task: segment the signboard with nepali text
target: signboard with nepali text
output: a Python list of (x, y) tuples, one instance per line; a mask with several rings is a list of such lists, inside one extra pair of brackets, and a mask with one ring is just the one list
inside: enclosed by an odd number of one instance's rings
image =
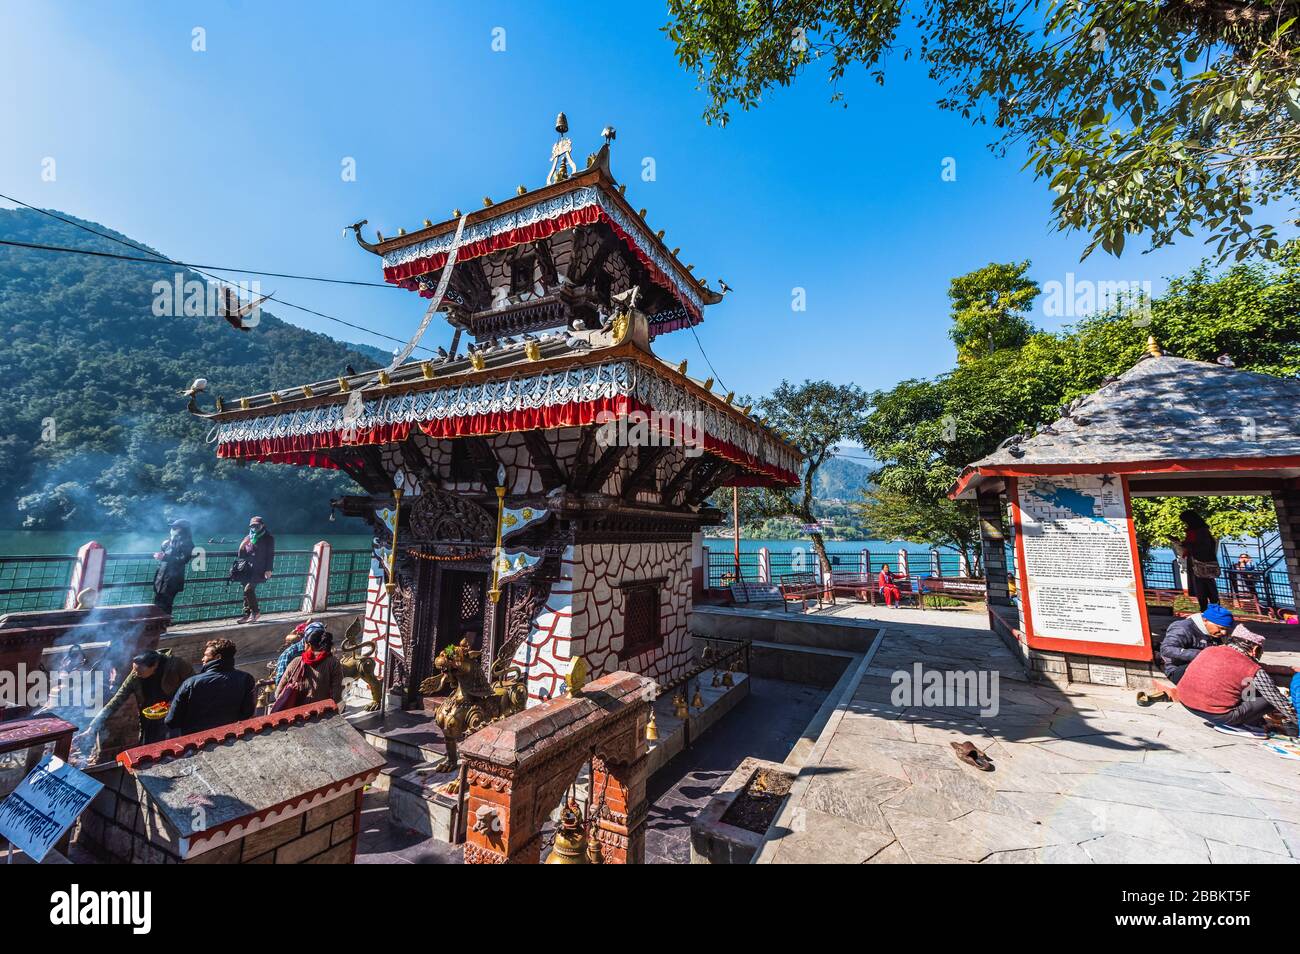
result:
[(1125, 659), (1150, 659), (1150, 640), (1126, 479), (1118, 475), (1095, 475), (1017, 477), (1013, 494), (1017, 552), (1026, 637), (1031, 648)]
[(102, 788), (102, 784), (52, 754), (46, 754), (14, 791), (0, 803), (0, 835), (39, 864), (54, 845), (67, 831)]

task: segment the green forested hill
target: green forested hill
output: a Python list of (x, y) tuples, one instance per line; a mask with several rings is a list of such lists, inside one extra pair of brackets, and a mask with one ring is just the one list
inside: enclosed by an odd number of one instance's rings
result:
[[(159, 528), (165, 518), (184, 516), (194, 521), (196, 534), (237, 531), (250, 513), (262, 513), (276, 531), (313, 532), (323, 529), (330, 495), (356, 487), (338, 472), (266, 465), (241, 466), (217, 460), (204, 423), (189, 416), (179, 392), (200, 375), (210, 382), (205, 407), (215, 393), (228, 398), (340, 374), (348, 363), (360, 369), (376, 366), (382, 351), (346, 344), (283, 322), (264, 309), (259, 326), (241, 333), (217, 317), (155, 317), (153, 286), (156, 281), (174, 282), (175, 266), (145, 264), (0, 246), (0, 510), (0, 528), (104, 530)], [(124, 246), (33, 211), (0, 209), (0, 238), (137, 255)], [(42, 440), (43, 421), (53, 420), (54, 440)], [(184, 281), (202, 278), (186, 272)]]

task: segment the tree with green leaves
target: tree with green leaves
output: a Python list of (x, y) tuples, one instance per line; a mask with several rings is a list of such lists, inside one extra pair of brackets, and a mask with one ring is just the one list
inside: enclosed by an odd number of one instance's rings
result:
[[(881, 533), (917, 542), (944, 543), (962, 551), (976, 539), (972, 506), (948, 500), (947, 493), (963, 467), (991, 453), (1007, 436), (1055, 420), (1061, 405), (1095, 390), (1105, 378), (1127, 372), (1143, 354), (1148, 335), (1154, 335), (1170, 354), (1209, 362), (1226, 353), (1240, 369), (1290, 376), (1300, 375), (1300, 240), (1283, 247), (1272, 263), (1237, 264), (1217, 275), (1204, 266), (1172, 281), (1165, 295), (1150, 303), (1150, 313), (1115, 311), (1090, 317), (1058, 333), (1035, 332), (1019, 349), (1005, 349), (971, 360), (932, 380), (910, 380), (871, 395), (872, 408), (859, 431), (860, 442), (881, 465), (872, 476), (879, 489), (861, 504), (865, 521)], [(1271, 502), (1261, 497), (1144, 498), (1134, 502), (1134, 519), (1139, 544), (1144, 550), (1181, 538), (1177, 516), (1189, 506), (1204, 515), (1219, 537), (1257, 536), (1274, 525)]]
[(1035, 331), (1028, 316), (1040, 291), (1038, 284), (1027, 277), (1029, 261), (1011, 264), (993, 263), (975, 271), (953, 279), (950, 284), (949, 297), (952, 303), (952, 324), (950, 336), (956, 346), (959, 362), (967, 362), (1005, 348), (1020, 348)]
[[(1296, 221), (1300, 179), (1300, 0), (930, 0), (918, 4), (897, 0), (669, 0), (671, 21), (665, 28), (683, 67), (695, 74), (709, 98), (705, 119), (725, 124), (733, 107), (750, 110), (773, 88), (789, 85), (808, 66), (824, 66), (834, 87), (832, 100), (842, 100), (841, 84), (853, 69), (884, 85), (888, 60), (917, 58), (942, 90), (938, 105), (990, 130), (992, 148), (1027, 152), (1027, 166), (1051, 187), (1056, 227), (1091, 233), (1084, 257), (1098, 247), (1119, 256), (1130, 235), (1145, 234), (1154, 248), (1199, 230), (1208, 233), (1221, 258), (1273, 252), (1279, 245), (1276, 224)], [(1271, 203), (1276, 217), (1268, 222), (1261, 207)]]
[[(868, 396), (855, 385), (836, 385), (826, 381), (806, 381), (799, 386), (783, 381), (770, 395), (756, 401), (746, 398), (741, 402), (754, 405), (755, 410), (768, 426), (786, 437), (806, 458), (798, 488), (755, 488), (741, 491), (741, 517), (745, 519), (792, 517), (808, 525), (816, 525), (814, 509), (818, 472), (838, 451), (840, 443), (856, 434), (868, 409)], [(822, 532), (817, 528), (810, 533), (814, 549), (825, 573), (830, 574), (830, 564)], [(730, 494), (726, 501), (716, 500), (715, 506), (730, 511)]]

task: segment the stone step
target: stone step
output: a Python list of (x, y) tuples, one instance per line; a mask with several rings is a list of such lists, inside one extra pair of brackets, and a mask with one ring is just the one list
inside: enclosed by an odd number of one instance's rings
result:
[(354, 728), (361, 732), (367, 743), (383, 754), (412, 763), (433, 762), (445, 756), (446, 750), (442, 735), (431, 714), (420, 710), (406, 711), (391, 711), (387, 713), (368, 713), (351, 721)]
[(458, 777), (458, 771), (438, 773), (431, 771), (431, 763), (413, 763), (398, 759), (392, 759), (381, 773), (387, 784), (390, 822), (444, 842), (453, 843), (463, 839), (457, 838), (457, 816), (459, 809), (459, 798), (439, 791), (442, 786)]

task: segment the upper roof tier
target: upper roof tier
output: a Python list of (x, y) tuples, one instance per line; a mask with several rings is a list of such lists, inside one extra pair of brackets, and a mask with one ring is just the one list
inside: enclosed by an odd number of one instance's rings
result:
[[(663, 231), (653, 232), (645, 220), (646, 209), (634, 210), (610, 172), (608, 142), (588, 158), (586, 168), (569, 174), (570, 146), (563, 137), (553, 152), (553, 168), (547, 184), (530, 192), (520, 185), (517, 194), (496, 204), (485, 196), (483, 208), (468, 214), (447, 291), (439, 308), (453, 325), (465, 328), (480, 341), (559, 327), (597, 327), (607, 322), (614, 309), (613, 297), (635, 289), (637, 307), (648, 316), (651, 337), (701, 322), (704, 306), (720, 301), (723, 296), (692, 275), (692, 265), (683, 265), (663, 241)], [(432, 298), (455, 240), (460, 214), (410, 232), (372, 242), (363, 240), (359, 223), (353, 228), (360, 246), (381, 257), (385, 280)]]
[(1132, 368), (1094, 392), (1073, 402), (1060, 418), (1030, 435), (1014, 435), (988, 456), (967, 466), (950, 492), (951, 497), (972, 497), (983, 482), (1010, 476), (1097, 474), (1160, 475), (1198, 480), (1211, 473), (1265, 472), (1289, 480), (1300, 474), (1300, 380), (1235, 369), (1228, 366), (1160, 354), (1145, 356)]

